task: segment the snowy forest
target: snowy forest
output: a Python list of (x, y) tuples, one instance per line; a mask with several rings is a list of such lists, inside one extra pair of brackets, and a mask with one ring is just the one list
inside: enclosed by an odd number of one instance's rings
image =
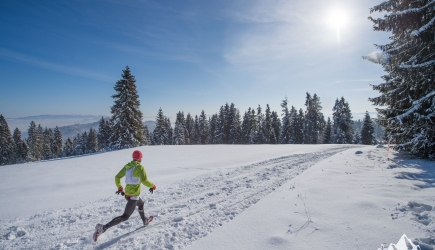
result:
[(58, 127), (53, 129), (39, 127), (31, 121), (28, 131), (28, 138), (23, 139), (18, 128), (11, 133), (5, 118), (0, 114), (0, 165), (11, 164), (129, 148), (145, 145), (241, 144), (372, 144), (377, 143), (374, 136), (376, 125), (384, 128), (383, 142), (390, 142), (396, 150), (406, 151), (418, 156), (434, 159), (435, 153), (435, 44), (434, 40), (435, 20), (432, 1), (387, 1), (372, 8), (371, 12), (386, 12), (384, 18), (369, 18), (373, 23), (374, 31), (390, 32), (391, 43), (384, 45), (375, 45), (381, 55), (377, 61), (364, 56), (363, 58), (382, 65), (386, 73), (382, 78), (384, 82), (372, 87), (381, 95), (369, 99), (377, 108), (378, 116), (373, 121), (367, 111), (359, 129), (354, 129), (354, 123), (349, 103), (342, 97), (337, 99), (333, 108), (333, 116), (324, 119), (320, 98), (317, 94), (306, 93), (305, 109), (289, 106), (289, 100), (285, 97), (281, 104), (282, 111), (271, 111), (269, 105), (250, 108), (242, 114), (234, 103), (222, 105), (217, 113), (210, 115), (203, 111), (198, 115), (184, 114), (183, 110), (177, 113), (174, 127), (161, 108), (157, 112), (155, 129), (151, 132), (144, 124), (134, 77), (127, 66), (123, 71), (122, 77), (115, 85), (114, 104), (111, 108), (111, 118), (107, 120), (101, 117), (98, 130), (91, 129), (72, 138), (63, 139)]
[(306, 93), (305, 111), (301, 108), (289, 107), (287, 97), (281, 102), (282, 112), (271, 111), (268, 104), (264, 111), (261, 106), (250, 108), (242, 115), (240, 110), (236, 108), (234, 103), (222, 105), (218, 112), (209, 116), (203, 111), (198, 115), (185, 114), (181, 111), (177, 113), (174, 128), (169, 118), (163, 114), (163, 110), (159, 109), (156, 118), (156, 126), (152, 132), (143, 124), (139, 98), (136, 88), (135, 79), (127, 65), (123, 72), (122, 77), (115, 86), (114, 104), (111, 108), (111, 118), (106, 120), (102, 117), (99, 123), (98, 131), (92, 128), (72, 138), (63, 139), (59, 128), (43, 128), (32, 121), (28, 129), (28, 138), (22, 139), (18, 128), (11, 134), (5, 118), (0, 114), (1, 144), (2, 151), (0, 164), (4, 165), (43, 160), (116, 150), (146, 145), (177, 145), (222, 144), (362, 144), (372, 145), (377, 142), (374, 137), (375, 125), (367, 111), (363, 121), (358, 121), (360, 129), (354, 129), (354, 123), (349, 105), (343, 97), (337, 99), (333, 108), (333, 117), (325, 120), (319, 96)]

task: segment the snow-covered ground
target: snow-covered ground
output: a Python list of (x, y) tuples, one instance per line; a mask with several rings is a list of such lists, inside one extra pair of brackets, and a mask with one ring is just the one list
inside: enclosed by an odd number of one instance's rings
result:
[(95, 223), (106, 223), (122, 213), (126, 202), (122, 197), (115, 195), (114, 175), (130, 160), (133, 149), (58, 160), (0, 167), (3, 183), (0, 195), (0, 249), (246, 249), (377, 249), (383, 244), (395, 243), (405, 234), (420, 245), (421, 249), (432, 249), (435, 245), (435, 172), (435, 162), (404, 158), (394, 151), (390, 151), (388, 160), (385, 147), (349, 145), (209, 145), (205, 146), (156, 146), (139, 148), (144, 154), (143, 162), (150, 180), (158, 186), (153, 196), (144, 189), (141, 195), (145, 202), (146, 215), (154, 215), (155, 219), (148, 228), (140, 228), (140, 219), (136, 211), (128, 221), (108, 230), (95, 244), (92, 240)]

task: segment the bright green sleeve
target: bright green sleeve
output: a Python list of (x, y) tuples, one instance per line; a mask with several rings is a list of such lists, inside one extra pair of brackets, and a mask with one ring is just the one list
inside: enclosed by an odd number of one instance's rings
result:
[(118, 188), (121, 187), (122, 187), (121, 181), (120, 181), (123, 176), (124, 178), (126, 171), (125, 167), (123, 167), (115, 177), (115, 183)]
[(155, 185), (150, 181), (148, 180), (146, 172), (144, 167), (142, 166), (141, 166), (139, 174), (139, 178), (140, 178), (142, 184), (147, 187), (150, 188), (151, 188)]

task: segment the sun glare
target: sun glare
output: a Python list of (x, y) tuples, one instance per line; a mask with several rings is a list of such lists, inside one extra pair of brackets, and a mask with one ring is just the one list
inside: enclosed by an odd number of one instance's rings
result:
[(340, 43), (340, 30), (347, 26), (348, 20), (347, 12), (346, 11), (342, 9), (337, 8), (335, 9), (330, 11), (328, 16), (327, 17), (327, 22), (329, 27), (333, 28), (336, 32), (337, 38), (337, 42)]

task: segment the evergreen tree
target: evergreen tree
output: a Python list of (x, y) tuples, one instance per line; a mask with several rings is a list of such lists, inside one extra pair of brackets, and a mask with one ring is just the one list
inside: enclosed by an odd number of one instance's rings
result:
[(150, 133), (147, 125), (144, 125), (144, 131), (145, 145), (152, 145), (152, 137), (151, 133)]
[(209, 133), (208, 142), (210, 144), (217, 144), (216, 139), (216, 135), (215, 135), (217, 124), (217, 114), (213, 114), (211, 118), (209, 118)]
[(340, 144), (351, 144), (353, 140), (353, 135), (354, 133), (352, 125), (353, 123), (351, 111), (349, 105), (342, 96), (340, 100), (336, 100), (333, 110), (333, 143)]
[(263, 127), (264, 135), (265, 140), (264, 141), (265, 144), (272, 144), (276, 143), (276, 136), (273, 128), (271, 112), (270, 109), (269, 104), (267, 104), (265, 114)]
[(222, 144), (226, 143), (226, 128), (227, 122), (226, 115), (226, 111), (224, 106), (221, 106), (217, 118), (215, 132), (215, 142), (218, 144)]
[(122, 79), (118, 80), (114, 88), (117, 93), (111, 97), (114, 98), (114, 104), (111, 108), (112, 117), (111, 118), (111, 125), (112, 123), (110, 140), (112, 149), (121, 149), (135, 147), (143, 145), (145, 140), (144, 135), (144, 126), (142, 122), (143, 116), (139, 108), (140, 105), (139, 96), (136, 89), (135, 78), (131, 73), (128, 65), (123, 72)]
[(87, 143), (88, 139), (88, 135), (86, 131), (82, 132), (84, 133), (78, 135), (78, 140), (77, 151), (79, 155), (86, 154), (88, 153)]
[(274, 133), (275, 136), (270, 138), (273, 139), (270, 143), (275, 144), (279, 143), (279, 138), (281, 131), (281, 121), (277, 112), (276, 111), (272, 111), (271, 116), (272, 122), (272, 126)]
[(15, 151), (15, 158), (14, 162), (17, 163), (23, 163), (27, 161), (28, 160), (28, 156), (29, 150), (27, 145), (23, 139), (22, 140), (21, 131), (17, 128), (14, 130), (13, 137), (15, 148), (14, 153)]
[(295, 137), (294, 135), (295, 141), (294, 139), (295, 144), (303, 144), (304, 142), (304, 135), (305, 135), (304, 131), (304, 127), (305, 121), (304, 123), (305, 117), (302, 108), (300, 108), (298, 115), (295, 122), (295, 128), (296, 126), (295, 133)]
[(28, 131), (28, 135), (27, 142), (29, 149), (30, 159), (33, 161), (37, 161), (42, 159), (43, 157), (43, 150), (44, 152), (43, 145), (44, 145), (43, 140), (43, 131), (41, 125), (36, 126), (36, 125), (33, 120), (31, 122)]
[(254, 141), (257, 144), (263, 144), (265, 143), (265, 139), (264, 124), (264, 115), (262, 114), (262, 110), (260, 105), (258, 105), (256, 117), (256, 133)]
[(298, 111), (294, 108), (296, 107), (292, 106), (290, 111), (289, 118), (289, 139), (288, 143), (293, 144), (300, 143), (297, 139), (296, 137), (300, 135), (297, 134), (301, 133), (300, 129), (299, 128)]
[(99, 148), (98, 147), (98, 142), (97, 133), (95, 129), (91, 128), (90, 127), (89, 133), (87, 137), (86, 147), (87, 149), (87, 153), (93, 153), (97, 152)]
[(76, 137), (73, 138), (72, 143), (73, 149), (72, 154), (73, 156), (78, 155), (80, 155), (82, 150), (80, 144), (79, 145), (79, 140), (81, 136), (79, 133), (78, 133)]
[(156, 126), (153, 132), (153, 144), (156, 145), (165, 145), (167, 141), (167, 138), (168, 134), (166, 131), (167, 127), (166, 129), (165, 117), (161, 108), (160, 108), (156, 117)]
[(63, 150), (63, 155), (67, 157), (70, 156), (74, 155), (74, 147), (73, 142), (69, 137), (65, 142)]
[(369, 115), (368, 111), (366, 111), (362, 125), (361, 131), (360, 134), (361, 143), (367, 145), (371, 145), (375, 143), (374, 132), (374, 128), (372, 120)]
[(304, 124), (304, 140), (305, 144), (317, 144), (320, 140), (319, 140), (323, 132), (324, 126), (325, 126), (324, 117), (321, 111), (322, 107), (321, 104), (320, 99), (315, 93), (312, 98), (311, 96), (307, 91), (306, 101), (305, 105), (307, 108), (305, 115)]
[(97, 137), (99, 145), (98, 143), (98, 146), (99, 150), (104, 151), (109, 149), (110, 141), (110, 122), (105, 120), (102, 116), (99, 122), (99, 125)]
[(280, 143), (282, 144), (286, 144), (290, 143), (291, 136), (290, 123), (290, 113), (288, 109), (288, 101), (286, 96), (282, 103), (281, 102), (282, 112), (282, 125), (280, 139)]
[(241, 122), (240, 119), (241, 119), (239, 110), (235, 107), (234, 103), (231, 103), (228, 113), (227, 117), (228, 131), (229, 135), (228, 136), (228, 143), (231, 144), (235, 144), (240, 143), (241, 126)]
[(328, 117), (325, 130), (323, 139), (323, 143), (326, 144), (331, 144), (332, 142), (332, 126), (331, 119)]
[(208, 143), (209, 131), (209, 126), (207, 118), (205, 113), (203, 109), (199, 118), (199, 138), (200, 144), (206, 144)]
[(173, 145), (173, 139), (172, 141), (173, 136), (173, 132), (172, 125), (170, 121), (170, 118), (166, 117), (165, 120), (165, 125), (167, 133), (167, 143), (166, 141), (165, 145)]
[(369, 99), (377, 106), (378, 116), (377, 122), (386, 129), (387, 134), (394, 144), (396, 149), (410, 151), (411, 153), (433, 158), (435, 154), (435, 82), (433, 77), (435, 70), (435, 31), (434, 27), (435, 13), (435, 2), (431, 0), (407, 1), (388, 0), (372, 8), (370, 12), (385, 12), (384, 18), (368, 18), (373, 22), (375, 31), (383, 31), (391, 33), (389, 45), (375, 45), (386, 55), (381, 63), (387, 74), (382, 77), (385, 82), (372, 87), (380, 92), (380, 96)]
[(43, 133), (43, 159), (47, 160), (53, 158), (52, 149), (52, 138), (54, 137), (51, 129), (45, 128), (44, 132)]
[(361, 131), (359, 130), (354, 130), (353, 141), (354, 144), (361, 144)]
[(62, 147), (63, 141), (61, 132), (58, 127), (57, 125), (54, 130), (54, 136), (52, 144), (52, 152), (55, 157), (58, 157), (62, 155)]
[(6, 120), (3, 115), (0, 114), (0, 165), (4, 165), (11, 164), (14, 162), (15, 158), (15, 154), (14, 150), (15, 148), (14, 141), (13, 139), (7, 123)]
[(184, 115), (182, 112), (178, 112), (176, 116), (176, 118), (174, 130), (174, 144), (177, 145), (184, 145), (186, 144), (185, 133), (184, 135), (185, 130), (185, 126), (184, 125), (185, 121), (184, 120)]
[(193, 132), (194, 125), (194, 121), (189, 112), (186, 117), (185, 124), (185, 130), (186, 144), (190, 145), (193, 138), (192, 132)]
[(200, 139), (199, 135), (200, 131), (199, 124), (199, 119), (197, 115), (195, 115), (194, 125), (192, 133), (192, 135), (193, 141), (192, 139), (191, 144), (195, 145), (200, 144)]

